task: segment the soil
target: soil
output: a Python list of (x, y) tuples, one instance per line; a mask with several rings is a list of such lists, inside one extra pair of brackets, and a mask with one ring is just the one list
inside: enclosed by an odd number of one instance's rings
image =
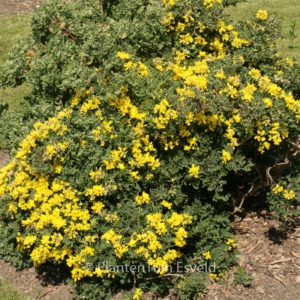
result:
[(42, 1), (43, 0), (0, 0), (0, 14), (6, 15), (10, 16), (20, 14), (29, 13), (33, 12), (35, 8), (38, 8)]
[[(287, 223), (285, 229), (280, 226), (279, 222), (274, 219), (273, 216), (264, 209), (255, 208), (255, 212), (248, 211), (241, 217), (235, 216), (233, 231), (237, 238), (237, 248), (241, 251), (239, 263), (247, 272), (252, 274), (253, 280), (250, 287), (239, 286), (232, 286), (233, 276), (231, 273), (228, 280), (224, 285), (212, 284), (209, 288), (205, 300), (234, 300), (238, 299), (251, 300), (265, 299), (266, 300), (300, 300), (300, 217), (291, 218)], [(237, 268), (236, 266), (232, 271)], [(298, 211), (300, 212), (299, 206)]]
[[(253, 280), (250, 288), (242, 285), (233, 286), (232, 283), (234, 278), (233, 273), (239, 266), (233, 268), (226, 283), (221, 285), (213, 282), (208, 283), (207, 294), (201, 299), (208, 300), (257, 300), (261, 299), (270, 300), (300, 300), (300, 216), (290, 219), (285, 229), (281, 229), (280, 225), (263, 206), (249, 208), (242, 215), (234, 217), (233, 233), (237, 236), (237, 246), (241, 253), (239, 263), (245, 270), (253, 275)], [(0, 259), (0, 279), (6, 279), (21, 292), (35, 299), (62, 300), (72, 300), (71, 288), (50, 274), (42, 273), (33, 268), (18, 271), (11, 265)], [(31, 13), (34, 9), (39, 7), (41, 0), (0, 0), (0, 14), (11, 15), (26, 13)], [(6, 164), (9, 159), (9, 154), (0, 151), (0, 167)], [(165, 300), (177, 299), (172, 296), (167, 296)], [(147, 295), (147, 300), (152, 299), (151, 295)]]

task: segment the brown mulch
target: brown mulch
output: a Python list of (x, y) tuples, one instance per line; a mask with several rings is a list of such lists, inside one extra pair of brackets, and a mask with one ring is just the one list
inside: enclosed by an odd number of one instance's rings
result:
[(237, 246), (241, 253), (239, 263), (247, 272), (253, 274), (253, 281), (251, 287), (235, 286), (232, 285), (233, 275), (229, 276), (228, 282), (223, 285), (213, 284), (209, 287), (209, 290), (205, 300), (234, 300), (238, 299), (251, 300), (256, 300), (260, 299), (269, 300), (300, 300), (300, 217), (294, 217), (287, 225), (285, 229), (281, 228), (279, 222), (273, 219), (271, 215), (265, 209), (257, 212), (247, 212), (243, 218), (235, 217), (233, 229), (238, 241)]
[[(239, 286), (232, 286), (233, 276), (232, 273), (225, 284), (221, 285), (214, 283), (209, 284), (206, 296), (201, 299), (210, 300), (235, 300), (239, 299), (248, 300), (256, 300), (260, 299), (271, 300), (300, 300), (300, 217), (292, 219), (285, 230), (281, 229), (278, 222), (265, 210), (257, 208), (254, 212), (250, 210), (244, 214), (242, 218), (237, 216), (235, 218), (233, 230), (237, 237), (238, 248), (241, 252), (239, 264), (248, 272), (253, 275), (253, 281), (250, 287)], [(34, 299), (63, 300), (72, 300), (72, 298), (69, 287), (61, 283), (60, 284), (49, 279), (45, 281), (37, 271), (33, 268), (18, 271), (11, 265), (0, 259), (0, 279), (6, 279), (22, 293), (30, 296)], [(0, 0), (0, 14), (9, 15), (13, 15), (25, 13), (29, 13), (39, 6), (42, 0)], [(0, 151), (0, 167), (4, 165), (9, 161), (9, 154)], [(170, 297), (166, 297), (165, 300), (170, 299)]]

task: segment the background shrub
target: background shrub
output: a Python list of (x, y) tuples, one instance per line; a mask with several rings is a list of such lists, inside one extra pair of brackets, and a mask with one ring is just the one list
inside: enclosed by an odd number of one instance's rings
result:
[[(22, 254), (18, 259), (39, 266), (49, 262), (67, 270), (77, 285), (78, 297), (105, 298), (120, 290), (137, 300), (145, 291), (165, 293), (172, 288), (181, 299), (195, 298), (204, 286), (204, 272), (193, 271), (194, 265), (211, 267), (210, 278), (215, 281), (226, 277), (229, 269), (235, 262), (236, 244), (230, 230), (230, 215), (240, 210), (246, 198), (271, 187), (268, 198), (271, 208), (282, 215), (275, 203), (284, 203), (284, 211), (288, 210), (293, 201), (299, 201), (298, 187), (289, 182), (297, 182), (299, 133), (298, 121), (300, 114), (298, 65), (288, 58), (281, 58), (276, 49), (274, 40), (281, 34), (278, 21), (262, 9), (250, 20), (232, 26), (223, 13), (223, 7), (236, 1), (222, 3), (218, 0), (190, 1), (120, 1), (104, 2), (90, 1), (45, 1), (32, 20), (32, 34), (28, 40), (15, 46), (0, 75), (2, 85), (17, 85), (27, 80), (33, 87), (29, 100), (30, 120), (38, 119), (21, 143), (13, 160), (0, 172), (1, 219), (4, 226), (0, 226), (7, 246), (14, 247)], [(112, 266), (146, 266), (139, 272), (117, 272)], [(188, 267), (182, 272), (178, 270), (178, 263)], [(8, 229), (13, 223), (14, 229), (9, 236)], [(8, 261), (16, 260), (6, 255)]]

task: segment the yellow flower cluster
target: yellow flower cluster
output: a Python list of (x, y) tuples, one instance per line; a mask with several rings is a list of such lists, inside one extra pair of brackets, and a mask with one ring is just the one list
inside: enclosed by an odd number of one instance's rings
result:
[[(259, 129), (257, 129), (257, 135), (253, 138), (256, 140), (260, 142), (260, 146), (257, 150), (261, 153), (265, 153), (265, 150), (269, 150), (271, 145), (270, 142), (273, 142), (274, 145), (279, 145), (282, 141), (282, 140), (287, 138), (289, 134), (289, 132), (287, 128), (283, 129), (284, 130), (279, 131), (280, 127), (280, 123), (276, 122), (270, 125), (270, 121), (267, 117), (263, 122), (259, 121), (257, 122), (257, 126)], [(263, 125), (267, 125), (272, 126), (269, 130), (267, 133), (264, 129), (261, 129)]]
[(211, 279), (211, 280), (215, 282), (219, 280), (219, 276), (217, 274), (211, 273), (209, 275)]
[(285, 189), (281, 186), (277, 184), (272, 190), (273, 190), (274, 194), (278, 194), (283, 192), (283, 197), (288, 200), (291, 200), (295, 198), (296, 196), (294, 191), (292, 190)]
[(170, 119), (176, 119), (178, 116), (177, 112), (175, 110), (168, 108), (171, 106), (170, 105), (167, 99), (163, 99), (160, 103), (160, 104), (155, 105), (154, 109), (154, 113), (156, 114), (159, 113), (159, 116), (154, 118), (154, 122), (156, 125), (158, 129), (165, 129)]
[(222, 0), (204, 0), (203, 3), (206, 8), (207, 9), (208, 9), (212, 8), (214, 3), (216, 3), (221, 4), (222, 2)]
[(231, 238), (228, 238), (227, 243), (226, 241), (226, 245), (228, 245), (228, 249), (229, 251), (233, 249), (231, 248), (235, 248), (237, 246), (235, 240)]
[(167, 230), (165, 222), (162, 221), (162, 213), (157, 213), (150, 215), (150, 214), (146, 216), (147, 221), (151, 227), (153, 227), (156, 231), (158, 235), (165, 235), (167, 232)]
[(156, 268), (158, 274), (163, 274), (168, 270), (168, 265), (182, 254), (178, 251), (169, 249), (163, 256), (157, 256), (157, 251), (162, 248), (162, 244), (159, 240), (159, 236), (164, 236), (172, 231), (175, 236), (174, 243), (177, 247), (182, 247), (186, 244), (185, 240), (188, 236), (188, 234), (184, 227), (192, 222), (192, 216), (185, 214), (178, 214), (173, 212), (171, 216), (168, 218), (161, 213), (148, 214), (146, 217), (148, 224), (154, 229), (156, 233), (150, 230), (146, 230), (145, 232), (139, 234), (135, 232), (132, 235), (128, 244), (128, 247), (134, 248), (134, 252), (145, 257), (150, 265)]
[(127, 54), (129, 53), (119, 51), (118, 53), (117, 51), (117, 56), (121, 59), (126, 60), (130, 59), (130, 54)]
[(164, 200), (161, 202), (162, 206), (163, 206), (169, 209), (171, 209), (172, 205), (173, 204)]
[(231, 155), (228, 151), (224, 150), (222, 150), (222, 163), (225, 164), (229, 161), (230, 161), (232, 157), (231, 156)]
[(128, 60), (124, 65), (125, 70), (133, 70), (137, 69), (138, 70), (138, 74), (142, 77), (148, 77), (150, 76), (148, 68), (144, 63), (140, 62), (138, 62), (136, 63), (131, 60), (130, 59), (130, 54), (129, 54), (125, 52), (117, 52), (117, 56), (121, 59), (124, 60)]
[(105, 239), (107, 244), (111, 243), (112, 244), (115, 251), (115, 255), (119, 258), (121, 258), (125, 252), (126, 253), (128, 251), (128, 247), (121, 243), (122, 237), (123, 239), (122, 235), (116, 234), (113, 229), (111, 229), (102, 235), (101, 239)]
[(284, 194), (283, 195), (285, 199), (290, 200), (291, 200), (295, 198), (295, 194), (293, 190), (284, 190)]
[(136, 294), (134, 294), (132, 299), (135, 300), (140, 300), (141, 298), (140, 297), (142, 296), (142, 292), (140, 288), (136, 288), (135, 293)]
[(129, 88), (125, 87), (122, 90), (122, 94), (120, 98), (118, 99), (112, 96), (110, 99), (110, 105), (117, 107), (121, 112), (123, 116), (127, 114), (130, 118), (131, 119), (136, 119), (141, 120), (145, 119), (146, 115), (146, 113), (141, 113), (136, 106), (132, 104), (129, 96), (127, 96), (128, 89)]
[(206, 260), (210, 260), (211, 259), (211, 255), (210, 251), (206, 251), (208, 252), (203, 252), (202, 254)]
[(257, 18), (261, 20), (266, 20), (268, 18), (268, 14), (266, 10), (259, 10), (256, 15), (256, 19)]
[(90, 110), (98, 109), (101, 102), (100, 101), (97, 97), (93, 96), (85, 102), (83, 104), (80, 109), (80, 112), (86, 113)]
[(273, 192), (276, 194), (280, 193), (284, 190), (283, 187), (277, 184), (273, 189)]
[(146, 203), (147, 205), (150, 201), (150, 195), (147, 193), (143, 191), (141, 195), (137, 195), (135, 198), (136, 203), (139, 205)]
[(176, 4), (178, 1), (179, 0), (163, 0), (164, 4), (168, 6), (172, 6)]
[(189, 173), (191, 177), (193, 177), (198, 178), (199, 176), (200, 167), (193, 164), (192, 165), (190, 169), (189, 168)]

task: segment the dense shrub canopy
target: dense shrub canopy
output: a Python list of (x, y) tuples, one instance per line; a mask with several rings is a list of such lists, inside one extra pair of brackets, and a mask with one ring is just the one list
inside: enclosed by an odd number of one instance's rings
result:
[[(23, 259), (30, 257), (36, 267), (50, 261), (67, 267), (74, 281), (91, 280), (96, 284), (100, 282), (103, 288), (98, 296), (103, 297), (109, 291), (135, 288), (135, 299), (139, 299), (142, 290), (153, 289), (161, 276), (170, 277), (170, 281), (159, 286), (162, 292), (173, 286), (182, 299), (194, 297), (199, 291), (199, 279), (204, 272), (188, 272), (171, 276), (170, 266), (187, 265), (191, 262), (216, 267), (210, 275), (213, 281), (225, 277), (229, 267), (235, 261), (234, 250), (236, 244), (230, 232), (230, 209), (261, 189), (273, 185), (269, 197), (270, 205), (283, 217), (292, 200), (298, 200), (297, 181), (297, 153), (299, 132), (300, 104), (298, 100), (298, 67), (290, 58), (282, 58), (276, 49), (275, 40), (281, 34), (276, 19), (261, 9), (251, 20), (232, 25), (223, 14), (224, 5), (235, 4), (219, 0), (189, 1), (178, 0), (130, 1), (88, 1), (46, 1), (34, 15), (32, 21), (32, 37), (12, 50), (6, 66), (0, 74), (2, 85), (14, 85), (26, 80), (34, 86), (29, 101), (33, 107), (47, 101), (53, 104), (57, 111), (45, 122), (37, 122), (28, 136), (22, 141), (15, 157), (0, 173), (0, 191), (3, 222), (7, 225), (2, 234), (8, 238), (12, 231)], [(149, 265), (152, 272), (117, 272), (112, 268), (104, 268), (100, 262), (107, 262), (110, 266), (125, 265)], [(280, 177), (287, 168), (292, 175), (284, 180)]]

